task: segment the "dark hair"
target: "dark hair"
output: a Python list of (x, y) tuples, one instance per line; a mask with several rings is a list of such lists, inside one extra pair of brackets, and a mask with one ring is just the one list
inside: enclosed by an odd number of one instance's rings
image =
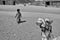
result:
[(17, 11), (20, 11), (20, 9), (17, 9)]

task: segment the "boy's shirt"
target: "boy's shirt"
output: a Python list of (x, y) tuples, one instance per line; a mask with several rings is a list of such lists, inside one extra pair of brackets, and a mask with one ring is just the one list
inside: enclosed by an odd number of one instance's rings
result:
[(45, 29), (46, 27), (46, 31), (48, 31), (52, 32), (52, 28), (51, 24), (46, 24)]
[(17, 13), (16, 15), (17, 19), (21, 18), (21, 13)]

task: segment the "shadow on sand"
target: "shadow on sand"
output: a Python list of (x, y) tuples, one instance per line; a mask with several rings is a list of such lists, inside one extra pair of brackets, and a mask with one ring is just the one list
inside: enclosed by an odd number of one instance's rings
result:
[(23, 21), (19, 21), (17, 22), (18, 24), (26, 22), (25, 20)]

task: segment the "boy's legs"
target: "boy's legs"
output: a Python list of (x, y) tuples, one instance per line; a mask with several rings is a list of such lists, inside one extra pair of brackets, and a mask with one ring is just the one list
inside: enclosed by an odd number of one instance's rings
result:
[(18, 24), (22, 21), (21, 20), (20, 18), (17, 18), (17, 22)]
[(19, 22), (21, 22), (21, 19), (19, 17)]
[(18, 20), (18, 23), (22, 22), (21, 21), (20, 17)]
[(47, 40), (47, 38), (42, 38), (42, 40)]
[(47, 40), (46, 36), (44, 32), (41, 33), (42, 36), (42, 40)]
[(47, 39), (48, 40), (51, 38), (51, 32), (47, 31), (46, 33)]

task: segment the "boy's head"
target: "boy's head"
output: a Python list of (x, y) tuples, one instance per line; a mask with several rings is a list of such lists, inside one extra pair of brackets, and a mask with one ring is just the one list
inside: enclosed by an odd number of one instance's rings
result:
[(45, 20), (46, 23), (50, 24), (54, 21), (47, 18)]
[(42, 18), (38, 18), (37, 22), (36, 23), (37, 25), (44, 24), (44, 19)]
[(50, 24), (50, 19), (48, 18), (46, 18), (45, 21), (47, 24)]
[(18, 13), (20, 10), (21, 9), (17, 9)]

